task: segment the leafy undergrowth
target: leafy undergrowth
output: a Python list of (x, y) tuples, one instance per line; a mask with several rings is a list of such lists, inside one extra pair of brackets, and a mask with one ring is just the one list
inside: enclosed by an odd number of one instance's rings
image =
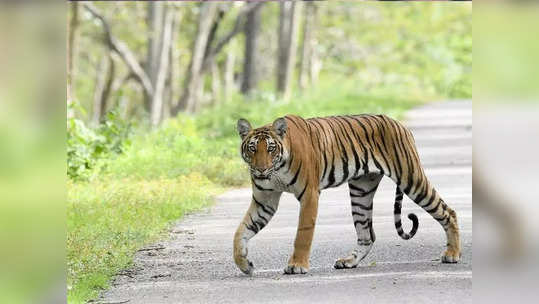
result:
[(202, 175), (194, 173), (173, 179), (164, 178), (152, 180), (121, 179), (109, 178), (89, 183), (68, 183), (68, 232), (67, 246), (69, 303), (82, 302), (96, 296), (99, 289), (106, 288), (111, 275), (130, 265), (133, 253), (139, 248), (158, 239), (169, 223), (179, 218), (184, 214), (208, 205), (219, 188)]
[[(362, 94), (352, 82), (325, 82), (316, 89), (308, 92), (290, 102), (277, 101), (273, 95), (256, 94), (247, 100), (238, 95), (234, 100), (205, 111), (193, 117), (181, 115), (164, 123), (159, 129), (150, 131), (139, 128), (116, 148), (115, 152), (108, 153), (91, 162), (84, 161), (84, 178), (73, 178), (68, 184), (68, 204), (67, 208), (68, 230), (67, 252), (68, 266), (68, 302), (81, 303), (97, 297), (101, 289), (106, 289), (113, 275), (130, 264), (136, 250), (159, 239), (167, 227), (187, 213), (197, 210), (211, 203), (213, 195), (229, 187), (244, 185), (248, 182), (247, 170), (239, 155), (239, 140), (235, 128), (237, 119), (243, 117), (251, 121), (253, 127), (268, 123), (278, 117), (287, 114), (295, 114), (307, 117), (343, 114), (384, 113), (399, 119), (406, 110), (422, 102), (417, 99), (409, 99), (378, 95), (372, 96)], [(88, 155), (72, 151), (78, 157)], [(83, 147), (84, 139), (76, 142)]]

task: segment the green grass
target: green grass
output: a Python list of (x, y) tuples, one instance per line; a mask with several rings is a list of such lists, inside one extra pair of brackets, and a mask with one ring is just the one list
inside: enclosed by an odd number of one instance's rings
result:
[(406, 110), (423, 102), (416, 98), (412, 99), (380, 95), (372, 96), (364, 94), (351, 82), (325, 81), (316, 89), (294, 97), (292, 102), (276, 101), (272, 95), (259, 94), (247, 100), (238, 95), (230, 103), (219, 105), (192, 117), (182, 115), (166, 122), (159, 129), (152, 131), (139, 131), (124, 149), (122, 154), (104, 159), (87, 182), (68, 182), (68, 204), (67, 208), (68, 228), (67, 254), (68, 264), (68, 303), (81, 303), (97, 297), (100, 291), (107, 288), (112, 276), (121, 269), (129, 266), (136, 250), (165, 236), (163, 231), (186, 213), (197, 210), (211, 203), (213, 195), (228, 187), (246, 185), (248, 181), (247, 171), (239, 156), (239, 139), (235, 130), (236, 120), (241, 117), (248, 119), (256, 126), (272, 122), (275, 118), (287, 114), (295, 114), (307, 117), (342, 114), (383, 113), (399, 119)]
[(194, 173), (173, 179), (162, 178), (153, 180), (144, 180), (107, 178), (89, 183), (68, 183), (68, 238), (67, 242), (68, 274), (68, 299), (70, 303), (79, 303), (97, 296), (99, 290), (107, 287), (110, 277), (116, 272), (130, 265), (133, 253), (139, 248), (158, 239), (171, 222), (179, 218), (186, 213), (208, 205), (211, 201), (211, 197), (219, 188), (199, 174)]

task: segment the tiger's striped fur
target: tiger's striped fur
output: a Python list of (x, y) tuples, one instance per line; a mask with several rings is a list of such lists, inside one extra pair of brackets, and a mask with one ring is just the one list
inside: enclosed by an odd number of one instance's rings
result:
[(396, 230), (400, 237), (406, 240), (410, 239), (414, 236), (417, 231), (418, 227), (418, 219), (416, 215), (412, 213), (408, 214), (408, 218), (412, 221), (413, 225), (412, 229), (409, 233), (405, 233), (402, 228), (401, 215), (402, 202), (403, 198), (403, 193), (401, 189), (397, 186), (396, 190), (394, 208), (394, 222)]
[(293, 253), (285, 270), (289, 274), (308, 272), (310, 251), (318, 209), (318, 199), (321, 190), (348, 182), (351, 197), (352, 215), (358, 238), (358, 248), (349, 255), (336, 261), (335, 268), (354, 268), (369, 252), (375, 240), (375, 234), (372, 228), (372, 202), (379, 183), (384, 175), (392, 179), (397, 186), (394, 208), (395, 225), (398, 233), (403, 239), (410, 239), (416, 233), (418, 225), (417, 215), (408, 214), (414, 225), (409, 233), (403, 232), (400, 217), (403, 193), (428, 212), (440, 223), (446, 232), (447, 248), (442, 257), (442, 262), (457, 262), (460, 258), (460, 240), (456, 214), (441, 198), (427, 178), (421, 165), (411, 132), (398, 122), (384, 115), (360, 115), (337, 116), (305, 119), (290, 115), (255, 130), (244, 118), (238, 121), (238, 131), (242, 139), (241, 154), (250, 167), (253, 193), (251, 204), (234, 237), (234, 261), (244, 273), (251, 274), (254, 266), (247, 258), (247, 242), (266, 226), (277, 210), (282, 191), (293, 193), (300, 203), (300, 215)]

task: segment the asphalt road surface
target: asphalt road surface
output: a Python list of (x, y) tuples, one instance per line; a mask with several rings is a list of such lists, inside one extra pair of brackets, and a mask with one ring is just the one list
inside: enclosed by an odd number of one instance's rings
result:
[[(255, 265), (254, 275), (248, 278), (235, 267), (232, 256), (233, 235), (250, 202), (251, 192), (250, 188), (232, 190), (218, 197), (217, 203), (206, 211), (185, 217), (171, 230), (169, 239), (137, 253), (134, 267), (124, 271), (116, 278), (111, 289), (103, 293), (100, 301), (106, 303), (372, 303), (472, 303), (472, 101), (449, 101), (429, 104), (410, 111), (407, 116), (406, 124), (412, 129), (426, 173), (444, 200), (457, 212), (461, 234), (462, 250), (461, 262), (457, 264), (440, 264), (440, 255), (444, 249), (446, 241), (443, 229), (433, 218), (406, 197), (403, 203), (403, 215), (414, 211), (419, 217), (419, 230), (413, 239), (406, 241), (397, 236), (393, 221), (394, 183), (385, 176), (374, 199), (374, 215), (373, 224), (377, 238), (372, 250), (356, 269), (337, 270), (332, 267), (336, 259), (347, 255), (356, 245), (356, 235), (352, 219), (347, 185), (323, 191), (320, 198), (318, 219), (312, 248), (310, 273), (303, 275), (283, 275), (283, 270), (292, 251), (300, 205), (291, 194), (283, 194), (278, 211), (271, 222), (249, 242), (249, 258)], [(410, 221), (403, 216), (403, 224), (406, 232), (412, 227)]]

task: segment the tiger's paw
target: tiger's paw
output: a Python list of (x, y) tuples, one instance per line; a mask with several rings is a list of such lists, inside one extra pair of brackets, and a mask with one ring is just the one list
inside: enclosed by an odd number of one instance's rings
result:
[(365, 244), (359, 244), (359, 248), (351, 252), (349, 256), (339, 259), (335, 262), (334, 267), (336, 269), (346, 269), (353, 268), (357, 267), (360, 262), (366, 257), (373, 247), (373, 243), (369, 241), (369, 243), (364, 245)]
[(246, 258), (239, 258), (236, 263), (239, 269), (245, 274), (249, 275), (249, 276), (253, 274), (254, 268), (254, 267), (253, 263)]
[(303, 266), (298, 263), (296, 264), (289, 264), (284, 270), (284, 274), (305, 274), (307, 273), (309, 269), (308, 266), (303, 265)]
[(448, 249), (442, 254), (441, 258), (441, 262), (444, 263), (458, 263), (460, 259), (461, 255), (458, 251), (450, 249)]
[(249, 276), (253, 274), (254, 268), (254, 266), (252, 262), (248, 260), (247, 261), (247, 265), (239, 269), (245, 274), (249, 275)]
[(335, 269), (345, 269), (356, 268), (359, 263), (359, 261), (357, 257), (357, 255), (352, 254), (347, 257), (338, 259), (335, 263), (334, 266)]

